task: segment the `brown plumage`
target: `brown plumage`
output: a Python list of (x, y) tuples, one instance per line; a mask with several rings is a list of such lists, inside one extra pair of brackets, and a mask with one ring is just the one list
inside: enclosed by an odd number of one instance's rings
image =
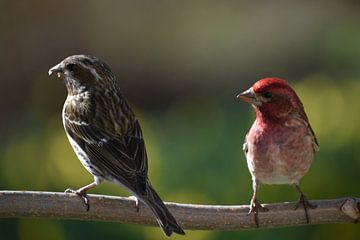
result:
[(152, 187), (148, 178), (148, 167), (147, 156), (143, 136), (139, 123), (125, 98), (122, 95), (116, 82), (116, 78), (108, 66), (96, 57), (81, 55), (75, 55), (67, 58), (49, 70), (50, 75), (54, 73), (64, 79), (68, 94), (62, 113), (64, 127), (68, 138), (77, 156), (86, 169), (94, 176), (94, 182), (75, 191), (70, 189), (67, 191), (74, 192), (81, 196), (89, 210), (89, 201), (85, 192), (106, 180), (124, 187), (132, 193), (145, 204), (153, 211), (159, 224), (168, 237), (174, 232), (180, 234), (185, 234), (165, 205)]

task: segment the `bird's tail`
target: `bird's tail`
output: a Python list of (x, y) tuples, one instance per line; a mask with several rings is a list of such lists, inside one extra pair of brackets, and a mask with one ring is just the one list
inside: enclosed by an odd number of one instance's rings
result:
[(181, 235), (185, 235), (185, 232), (183, 230), (178, 224), (173, 216), (167, 208), (159, 196), (153, 188), (152, 188), (149, 183), (148, 187), (147, 196), (143, 199), (141, 199), (145, 202), (155, 215), (157, 221), (164, 232), (167, 236), (169, 236), (174, 232)]

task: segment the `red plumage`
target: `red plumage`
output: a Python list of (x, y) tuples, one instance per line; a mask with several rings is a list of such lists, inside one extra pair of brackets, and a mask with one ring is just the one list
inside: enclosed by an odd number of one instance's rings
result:
[(258, 202), (256, 196), (258, 188), (260, 184), (294, 184), (301, 193), (300, 203), (304, 205), (306, 212), (306, 218), (308, 222), (307, 207), (313, 207), (306, 199), (299, 187), (299, 182), (309, 169), (311, 165), (315, 152), (318, 148), (317, 140), (308, 120), (302, 103), (294, 90), (284, 80), (274, 77), (272, 78), (265, 78), (258, 81), (248, 90), (238, 95), (239, 98), (252, 105), (256, 111), (256, 119), (245, 138), (244, 149), (249, 170), (252, 176), (254, 193), (252, 198), (250, 211), (255, 213), (256, 224), (258, 225), (257, 215), (259, 210), (265, 210)]

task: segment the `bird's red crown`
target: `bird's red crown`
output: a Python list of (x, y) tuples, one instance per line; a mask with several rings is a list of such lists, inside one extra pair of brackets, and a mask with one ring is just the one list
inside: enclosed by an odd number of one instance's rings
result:
[(276, 77), (272, 77), (268, 78), (265, 78), (258, 81), (252, 86), (254, 92), (258, 93), (266, 91), (270, 89), (278, 89), (282, 88), (287, 89), (291, 89), (290, 85), (284, 80), (280, 78)]

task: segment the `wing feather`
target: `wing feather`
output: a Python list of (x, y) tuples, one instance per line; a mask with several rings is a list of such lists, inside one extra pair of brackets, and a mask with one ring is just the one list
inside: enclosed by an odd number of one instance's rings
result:
[(132, 129), (124, 136), (117, 135), (106, 131), (92, 124), (74, 121), (65, 121), (65, 128), (68, 133), (83, 149), (88, 155), (90, 161), (97, 169), (101, 169), (103, 178), (104, 177), (111, 181), (114, 180), (118, 181), (132, 191), (138, 194), (144, 194), (145, 192), (147, 180), (147, 158), (144, 141), (142, 135), (140, 126), (137, 119)]
[(303, 108), (300, 111), (296, 112), (293, 113), (292, 116), (293, 117), (296, 119), (300, 120), (303, 124), (307, 126), (309, 130), (309, 133), (313, 140), (313, 150), (315, 151), (319, 151), (319, 144), (315, 134), (310, 124), (307, 116)]

